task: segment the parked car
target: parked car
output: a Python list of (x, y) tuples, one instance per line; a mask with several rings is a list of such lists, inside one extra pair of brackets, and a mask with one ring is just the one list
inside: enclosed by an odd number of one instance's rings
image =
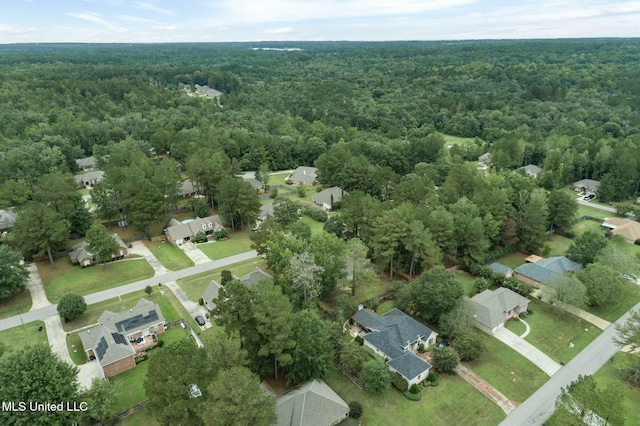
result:
[(206, 322), (205, 321), (204, 317), (203, 317), (199, 315), (197, 316), (194, 317), (194, 318), (197, 324), (201, 326), (204, 326)]
[(622, 278), (631, 282), (634, 282), (634, 284), (637, 280), (637, 276), (633, 274), (621, 274)]
[(448, 341), (447, 340), (443, 340), (436, 346), (441, 347), (448, 347), (450, 345)]

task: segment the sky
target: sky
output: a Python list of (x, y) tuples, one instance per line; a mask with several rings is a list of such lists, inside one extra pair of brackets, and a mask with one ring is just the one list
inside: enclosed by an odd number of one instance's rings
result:
[(0, 0), (0, 43), (69, 42), (133, 43), (304, 40), (354, 40), (359, 41), (398, 40), (522, 39), (533, 38), (623, 37), (640, 37), (640, 1), (624, 0), (139, 0)]

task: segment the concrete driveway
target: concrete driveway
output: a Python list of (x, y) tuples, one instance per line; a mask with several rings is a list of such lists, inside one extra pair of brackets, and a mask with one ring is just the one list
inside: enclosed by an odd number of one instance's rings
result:
[(32, 301), (32, 305), (30, 310), (34, 310), (45, 307), (51, 305), (46, 296), (42, 280), (39, 274), (37, 267), (35, 263), (28, 264), (29, 277), (27, 287), (30, 293)]
[(142, 241), (136, 241), (132, 243), (132, 247), (129, 249), (129, 253), (138, 255), (142, 257), (150, 264), (154, 271), (156, 276), (165, 274), (169, 272), (153, 254)]
[(188, 241), (183, 243), (180, 247), (184, 252), (194, 263), (196, 265), (203, 264), (212, 260), (204, 254), (192, 241)]
[(550, 376), (557, 372), (561, 368), (560, 364), (556, 362), (534, 346), (506, 328), (502, 327), (493, 335), (499, 340), (518, 352), (537, 366), (543, 371)]

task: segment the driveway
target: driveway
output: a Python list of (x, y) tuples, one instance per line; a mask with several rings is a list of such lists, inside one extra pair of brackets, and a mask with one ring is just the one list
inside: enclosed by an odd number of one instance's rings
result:
[(590, 203), (589, 201), (585, 201), (581, 198), (583, 197), (578, 197), (576, 200), (578, 204), (580, 204), (594, 208), (613, 213), (617, 213), (617, 210), (614, 208), (595, 203)]
[(550, 376), (557, 372), (561, 367), (560, 365), (534, 346), (504, 327), (502, 327), (493, 335), (498, 339), (522, 355), (533, 363)]
[(32, 305), (30, 310), (35, 310), (51, 305), (46, 296), (42, 280), (39, 274), (37, 267), (35, 263), (31, 263), (27, 268), (29, 272), (29, 277), (27, 287), (30, 293), (32, 301)]
[[(187, 311), (192, 318), (199, 315), (205, 318), (208, 311), (205, 306), (200, 306), (198, 303), (191, 301), (182, 288), (178, 285), (176, 281), (166, 282), (165, 284), (173, 293)], [(209, 320), (206, 320), (205, 326), (199, 327), (203, 330), (211, 327), (212, 326)]]
[(180, 247), (184, 252), (194, 263), (196, 265), (203, 264), (212, 260), (207, 256), (191, 241), (188, 241), (183, 243)]
[[(66, 344), (66, 333), (63, 329), (60, 317), (57, 315), (44, 319), (49, 344), (54, 354), (58, 355), (60, 359), (72, 365), (75, 365), (68, 352)], [(91, 386), (91, 382), (94, 377), (103, 378), (104, 376), (102, 370), (97, 362), (89, 362), (78, 367), (78, 381), (81, 388), (86, 389)], [(82, 348), (77, 349), (82, 351)]]
[(154, 271), (156, 276), (165, 274), (169, 272), (153, 254), (143, 242), (139, 241), (132, 242), (132, 247), (128, 250), (130, 254), (134, 254), (138, 255), (142, 257), (150, 264)]

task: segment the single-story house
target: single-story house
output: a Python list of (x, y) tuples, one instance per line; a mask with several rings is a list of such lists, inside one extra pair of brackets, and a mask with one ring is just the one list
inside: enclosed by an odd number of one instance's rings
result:
[(93, 187), (97, 183), (101, 182), (104, 178), (104, 171), (98, 170), (92, 171), (86, 173), (74, 175), (74, 179), (77, 183), (77, 187), (82, 188), (82, 187), (89, 188)]
[[(252, 289), (259, 280), (266, 279), (272, 279), (272, 276), (260, 268), (256, 266), (254, 270), (248, 274), (241, 277), (233, 276), (234, 279), (243, 283), (248, 289)], [(205, 290), (202, 297), (204, 306), (211, 311), (216, 305), (215, 300), (219, 297), (219, 293), (222, 286), (214, 280), (211, 280), (210, 284)]]
[(220, 98), (223, 94), (223, 93), (206, 85), (202, 86), (197, 84), (195, 86), (195, 91), (199, 94), (203, 96), (215, 98)]
[(606, 218), (602, 224), (602, 227), (611, 230), (611, 235), (619, 235), (625, 238), (629, 243), (633, 244), (636, 240), (640, 239), (640, 224), (636, 221), (631, 220), (624, 218)]
[(175, 245), (180, 245), (196, 236), (199, 232), (203, 232), (207, 235), (220, 230), (225, 229), (220, 220), (219, 215), (213, 215), (205, 218), (200, 218), (198, 217), (185, 223), (177, 221), (178, 220), (172, 218), (168, 226), (165, 230), (168, 241)]
[(536, 179), (540, 177), (543, 171), (543, 169), (538, 166), (532, 164), (528, 164), (530, 165), (527, 165), (522, 168), (525, 174)]
[(264, 189), (264, 184), (260, 181), (254, 178), (248, 177), (243, 177), (243, 180), (246, 182), (250, 183), (252, 187), (258, 191), (260, 191)]
[[(336, 425), (349, 416), (349, 405), (324, 382), (319, 380), (313, 380), (297, 386), (280, 395), (276, 402), (276, 412), (278, 419), (275, 426), (331, 426)], [(263, 381), (261, 385), (267, 392), (276, 395)]]
[(79, 169), (83, 170), (87, 170), (95, 168), (96, 164), (96, 161), (93, 155), (85, 158), (76, 159), (75, 161), (79, 168)]
[(258, 216), (258, 220), (259, 222), (263, 222), (265, 220), (275, 217), (274, 212), (273, 204), (263, 204), (261, 207), (260, 212)]
[(349, 194), (338, 187), (331, 187), (323, 190), (311, 196), (311, 200), (316, 204), (321, 206), (325, 210), (331, 211), (333, 208), (333, 204), (341, 201), (344, 196)]
[(492, 154), (488, 152), (485, 153), (478, 157), (478, 162), (487, 166), (491, 166)]
[(352, 320), (366, 333), (363, 338), (364, 345), (370, 348), (379, 355), (388, 359), (387, 364), (390, 370), (403, 376), (407, 382), (409, 387), (426, 379), (432, 366), (426, 361), (415, 354), (421, 344), (427, 347), (435, 344), (437, 335), (438, 334), (398, 309), (393, 309), (381, 316), (374, 312), (360, 306), (358, 311), (352, 316)]
[(165, 319), (158, 305), (142, 297), (134, 308), (116, 313), (106, 310), (98, 319), (99, 325), (79, 333), (85, 352), (89, 361), (97, 360), (103, 371), (105, 377), (109, 378), (136, 366), (135, 359), (144, 355), (144, 348), (157, 342), (157, 335), (165, 332)]
[(313, 167), (304, 166), (300, 166), (294, 170), (292, 174), (286, 178), (286, 183), (297, 185), (301, 183), (310, 186), (316, 184), (317, 174), (317, 168)]
[(202, 297), (204, 306), (209, 310), (214, 309), (216, 305), (215, 300), (218, 298), (220, 289), (223, 287), (213, 279), (211, 282), (204, 292)]
[(512, 276), (513, 274), (513, 270), (509, 267), (500, 263), (495, 262), (487, 266), (492, 270), (492, 271), (496, 273), (504, 276), (508, 278)]
[(573, 183), (573, 187), (576, 192), (589, 193), (595, 194), (598, 190), (600, 183), (600, 181), (589, 179), (583, 179)]
[(569, 259), (564, 256), (558, 256), (547, 258), (542, 258), (537, 256), (528, 258), (535, 261), (529, 261), (514, 270), (514, 277), (521, 281), (539, 288), (545, 282), (551, 278), (569, 271), (579, 271), (582, 267), (582, 265)]
[[(69, 254), (70, 259), (72, 264), (79, 264), (83, 266), (88, 266), (93, 265), (96, 261), (93, 256), (88, 250), (88, 244), (85, 240), (72, 246), (72, 250)], [(112, 237), (118, 243), (119, 249), (117, 254), (112, 255), (112, 259), (127, 257), (128, 253), (128, 247), (118, 235), (117, 233), (114, 233)]]
[(6, 232), (12, 229), (16, 219), (17, 215), (15, 211), (11, 208), (7, 208), (9, 209), (4, 209), (0, 210), (0, 232)]
[(243, 283), (247, 288), (252, 289), (258, 281), (265, 279), (273, 279), (273, 277), (269, 274), (260, 268), (256, 266), (254, 270), (248, 274), (241, 277), (234, 277)]
[(500, 328), (504, 327), (506, 321), (512, 318), (517, 318), (521, 312), (527, 312), (529, 300), (509, 289), (501, 287), (494, 291), (488, 289), (476, 295), (471, 300), (471, 304), (475, 307), (474, 324), (481, 330), (488, 334), (492, 335)]
[(178, 188), (178, 196), (182, 198), (188, 198), (197, 195), (197, 191), (194, 186), (192, 181), (188, 179), (181, 182), (179, 187)]

